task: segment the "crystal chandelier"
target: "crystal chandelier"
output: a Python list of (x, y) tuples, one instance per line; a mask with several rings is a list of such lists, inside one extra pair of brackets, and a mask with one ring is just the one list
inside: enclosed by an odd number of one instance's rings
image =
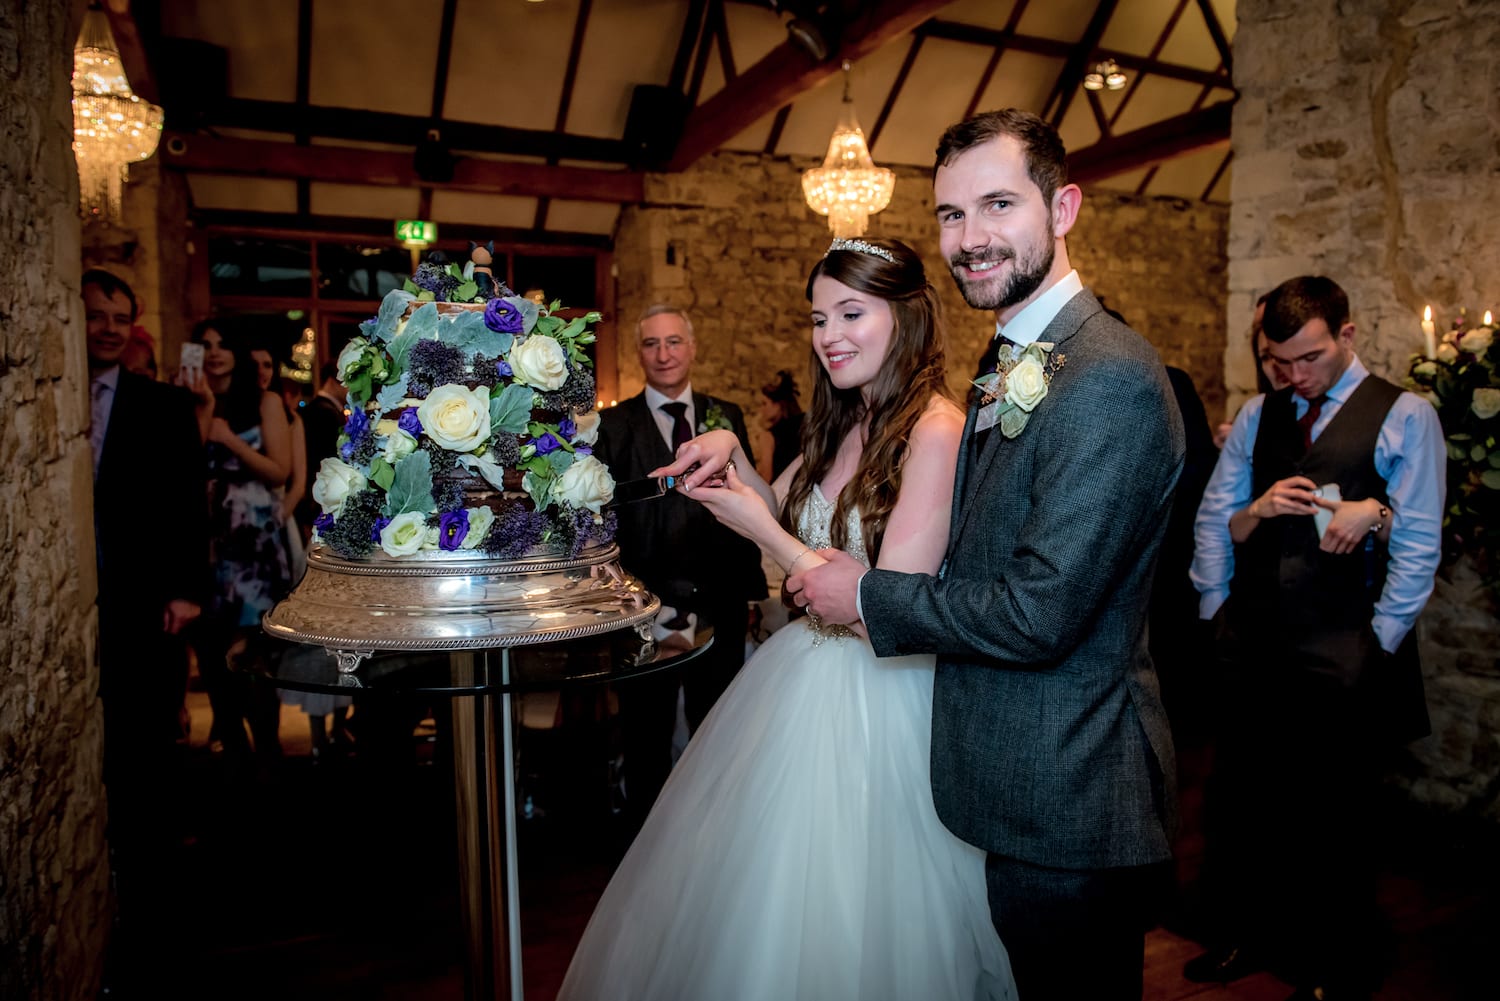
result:
[(75, 138), (72, 145), (79, 172), (81, 212), (86, 219), (115, 223), (120, 220), (122, 189), (128, 164), (149, 158), (157, 147), (163, 126), (163, 109), (132, 94), (105, 12), (94, 7), (86, 13), (74, 54), (73, 107)]
[(863, 235), (868, 225), (869, 216), (887, 207), (893, 194), (895, 175), (890, 169), (876, 167), (870, 155), (864, 134), (857, 122), (849, 90), (849, 62), (844, 61), (844, 90), (841, 115), (834, 131), (822, 167), (804, 171), (802, 178), (804, 196), (810, 208), (829, 218), (829, 226), (836, 237), (849, 238)]

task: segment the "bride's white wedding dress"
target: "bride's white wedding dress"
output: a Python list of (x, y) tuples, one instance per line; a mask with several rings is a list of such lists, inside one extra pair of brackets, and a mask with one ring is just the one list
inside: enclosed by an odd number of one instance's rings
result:
[[(601, 899), (579, 946), (558, 997), (604, 1001), (792, 1001), (923, 1001), (1015, 998), (1008, 960), (989, 918), (982, 851), (960, 841), (941, 825), (933, 806), (929, 771), (933, 657), (877, 659), (867, 641), (840, 630), (819, 632), (803, 618), (779, 630), (754, 654), (695, 735)], [(828, 546), (833, 506), (815, 490), (800, 519), (799, 536), (813, 549)], [(848, 549), (868, 565), (856, 513), (850, 520)]]

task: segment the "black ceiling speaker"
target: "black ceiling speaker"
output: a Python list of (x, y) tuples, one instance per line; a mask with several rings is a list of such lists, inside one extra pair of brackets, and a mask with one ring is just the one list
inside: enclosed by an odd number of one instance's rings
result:
[(418, 177), (425, 182), (436, 184), (450, 183), (454, 176), (457, 160), (441, 137), (438, 129), (429, 129), (426, 137), (417, 146), (414, 154), (413, 165)]
[(769, 6), (778, 13), (788, 15), (787, 29), (790, 41), (816, 61), (821, 62), (829, 58), (833, 51), (838, 37), (836, 5), (816, 0), (768, 0)]

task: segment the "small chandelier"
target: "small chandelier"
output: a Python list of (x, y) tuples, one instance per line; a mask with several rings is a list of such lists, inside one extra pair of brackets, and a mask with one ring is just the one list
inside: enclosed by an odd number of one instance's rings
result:
[(87, 11), (74, 52), (73, 109), (75, 136), (73, 148), (80, 178), (80, 206), (83, 218), (112, 223), (120, 220), (123, 184), (128, 164), (149, 158), (158, 145), (163, 125), (163, 109), (132, 94), (105, 12), (96, 7)]
[(893, 193), (896, 174), (891, 170), (874, 166), (864, 135), (857, 122), (849, 88), (850, 63), (846, 60), (843, 64), (844, 90), (841, 115), (833, 133), (823, 165), (803, 172), (802, 185), (806, 202), (812, 210), (828, 217), (830, 229), (836, 237), (851, 238), (863, 235), (868, 225), (869, 216), (888, 207)]
[(1107, 59), (1096, 64), (1092, 70), (1084, 76), (1082, 85), (1086, 90), (1097, 91), (1107, 89), (1112, 91), (1122, 89), (1128, 80), (1125, 74), (1113, 59)]

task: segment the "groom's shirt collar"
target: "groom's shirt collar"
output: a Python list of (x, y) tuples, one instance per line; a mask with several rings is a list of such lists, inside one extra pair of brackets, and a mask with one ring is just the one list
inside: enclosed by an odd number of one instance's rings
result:
[(1077, 294), (1084, 289), (1076, 268), (1013, 317), (1008, 324), (996, 324), (996, 336), (1003, 336), (1017, 345), (1024, 347), (1036, 342), (1063, 307)]

